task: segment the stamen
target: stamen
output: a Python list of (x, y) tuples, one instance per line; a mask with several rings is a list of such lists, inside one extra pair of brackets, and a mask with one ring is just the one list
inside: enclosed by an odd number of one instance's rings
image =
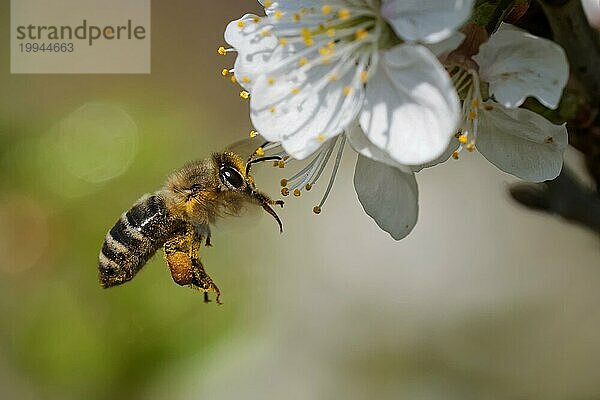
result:
[(253, 138), (259, 135), (259, 133), (257, 131), (253, 130), (252, 129), (249, 133), (249, 137), (252, 138)]
[(250, 93), (248, 91), (242, 90), (239, 94), (240, 98), (244, 99), (248, 99), (250, 97)]
[(322, 13), (325, 15), (329, 15), (331, 13), (332, 9), (333, 8), (329, 5), (323, 5), (321, 9)]
[(341, 160), (345, 143), (345, 135), (341, 135), (340, 143), (331, 175), (325, 192), (318, 206), (312, 209), (315, 214), (319, 214), (333, 186)]

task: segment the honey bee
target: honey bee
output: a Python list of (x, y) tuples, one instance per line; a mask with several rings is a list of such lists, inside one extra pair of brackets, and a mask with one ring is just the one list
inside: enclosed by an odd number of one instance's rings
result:
[[(260, 206), (277, 221), (281, 233), (283, 231), (281, 220), (271, 206), (276, 205), (283, 207), (284, 201), (274, 200), (256, 189), (254, 180), (250, 173), (251, 166), (256, 163), (269, 160), (280, 160), (278, 156), (256, 157), (256, 151), (245, 161), (236, 151), (228, 150), (214, 154), (206, 159), (189, 163), (169, 176), (164, 187), (160, 190), (143, 196), (128, 211), (124, 212), (107, 234), (99, 255), (99, 280), (102, 287), (106, 288), (125, 283), (134, 277), (159, 248), (163, 246), (165, 259), (173, 279), (178, 285), (191, 287), (204, 293), (204, 301), (209, 303), (208, 292), (215, 291), (216, 301), (220, 305), (220, 290), (204, 269), (198, 254), (202, 241), (207, 246), (211, 246), (211, 226), (218, 219), (226, 215), (238, 215), (247, 204)], [(244, 147), (245, 142), (236, 147)]]

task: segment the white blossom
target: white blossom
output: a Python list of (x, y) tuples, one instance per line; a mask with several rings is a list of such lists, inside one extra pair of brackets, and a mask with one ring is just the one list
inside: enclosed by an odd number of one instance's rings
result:
[(256, 129), (268, 140), (279, 143), (296, 160), (308, 157), (328, 140), (342, 133), (358, 120), (370, 142), (400, 164), (420, 164), (431, 161), (443, 153), (456, 130), (460, 108), (457, 96), (447, 73), (433, 54), (415, 40), (427, 42), (446, 38), (469, 14), (473, 1), (430, 0), (423, 2), (355, 0), (311, 1), (263, 2), (267, 17), (247, 15), (229, 24), (224, 38), (238, 53), (233, 72), (237, 80), (250, 94), (251, 117)]

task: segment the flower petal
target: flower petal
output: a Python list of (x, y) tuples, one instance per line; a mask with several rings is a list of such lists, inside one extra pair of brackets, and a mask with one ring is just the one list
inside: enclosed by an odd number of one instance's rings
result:
[(368, 54), (360, 58), (349, 53), (350, 57), (332, 61), (332, 64), (318, 64), (307, 70), (300, 68), (294, 63), (290, 63), (277, 71), (271, 76), (261, 76), (256, 83), (250, 102), (251, 116), (254, 126), (267, 140), (280, 142), (285, 150), (294, 158), (301, 159), (308, 157), (327, 140), (339, 134), (348, 127), (356, 117), (363, 103), (364, 89), (360, 79), (361, 66), (367, 62)]
[(491, 36), (489, 40), (481, 46), (478, 55), (473, 57), (480, 67), (480, 77), (490, 84), (490, 92), (498, 102), (506, 107), (515, 108), (522, 104), (526, 97), (531, 96), (535, 97), (545, 106), (554, 109), (558, 106), (564, 87), (568, 79), (568, 64), (564, 50), (557, 44), (549, 40), (537, 37), (507, 24), (502, 24), (498, 31)]
[(390, 157), (388, 155), (385, 151), (372, 144), (366, 135), (360, 127), (359, 124), (354, 124), (352, 127), (345, 131), (346, 137), (352, 148), (358, 153), (366, 157), (371, 159), (405, 171), (410, 173), (411, 169), (399, 163)]
[(260, 32), (268, 32), (272, 27), (267, 20), (261, 19), (256, 22), (258, 17), (251, 14), (246, 14), (242, 18), (232, 21), (227, 25), (224, 36), (227, 43), (237, 50), (238, 54), (235, 61), (234, 72), (238, 83), (247, 90), (251, 90), (254, 83), (259, 75), (263, 73), (268, 65), (272, 65), (284, 58), (286, 54), (284, 50), (283, 46), (278, 46), (278, 39), (272, 35), (264, 35)]
[(418, 188), (414, 173), (405, 173), (398, 169), (359, 155), (355, 169), (354, 180), (355, 189), (361, 204), (366, 213), (373, 218), (379, 227), (390, 234), (395, 240), (399, 240), (407, 236), (412, 230), (416, 224), (418, 216)]
[(470, 15), (474, 0), (383, 0), (381, 14), (390, 24), (395, 32), (402, 38), (408, 41), (421, 41), (432, 43), (440, 41), (450, 36), (452, 32), (463, 24)]
[(422, 46), (416, 45), (399, 45), (382, 54), (374, 74), (367, 83), (365, 103), (360, 118), (360, 125), (374, 145), (387, 152), (390, 157), (401, 164), (410, 165), (427, 163), (435, 159), (445, 151), (458, 126), (459, 116), (459, 100), (447, 73), (432, 53)]
[(536, 113), (525, 109), (507, 109), (493, 102), (485, 102), (479, 116), (479, 124), (480, 132), (477, 138), (476, 147), (486, 158), (500, 169), (527, 181), (538, 182), (554, 179), (561, 171), (563, 160), (563, 154), (568, 143), (566, 125), (555, 125)]

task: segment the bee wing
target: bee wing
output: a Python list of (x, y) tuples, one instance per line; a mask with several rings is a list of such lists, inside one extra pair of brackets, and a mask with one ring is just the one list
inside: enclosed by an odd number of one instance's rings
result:
[(255, 154), (258, 148), (265, 146), (268, 142), (261, 135), (256, 135), (256, 136), (237, 141), (229, 145), (225, 148), (225, 151), (230, 152), (237, 154), (246, 161), (249, 161)]

